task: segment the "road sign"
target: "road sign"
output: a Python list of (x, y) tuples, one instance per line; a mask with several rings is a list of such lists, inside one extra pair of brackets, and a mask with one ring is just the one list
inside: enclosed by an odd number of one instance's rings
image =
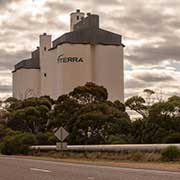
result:
[(69, 134), (63, 127), (61, 127), (56, 131), (55, 136), (62, 142), (63, 142)]

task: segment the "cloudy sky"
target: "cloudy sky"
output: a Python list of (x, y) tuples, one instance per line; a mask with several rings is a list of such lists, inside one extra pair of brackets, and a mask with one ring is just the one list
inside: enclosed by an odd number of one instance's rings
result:
[(20, 60), (30, 56), (30, 52), (38, 46), (38, 36), (44, 32), (53, 35), (53, 39), (57, 38), (65, 32), (69, 31), (69, 13), (77, 9), (81, 9), (82, 11), (95, 13), (100, 15), (101, 24), (101, 28), (121, 34), (123, 37), (123, 42), (126, 46), (125, 51), (125, 94), (127, 98), (133, 95), (140, 95), (146, 87), (155, 90), (159, 96), (169, 96), (173, 94), (180, 95), (180, 1), (178, 0), (128, 0), (0, 0), (0, 97), (6, 97), (11, 95), (12, 89), (12, 82), (11, 73), (14, 64)]

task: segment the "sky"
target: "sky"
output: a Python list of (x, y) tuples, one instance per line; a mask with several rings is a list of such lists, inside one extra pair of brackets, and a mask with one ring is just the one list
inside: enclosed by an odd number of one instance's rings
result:
[(81, 11), (94, 13), (100, 16), (101, 29), (102, 28), (122, 35), (123, 44), (125, 45), (124, 52), (125, 96), (127, 98), (136, 95), (141, 95), (144, 89), (151, 89), (155, 91), (157, 98), (162, 97), (167, 97), (173, 95), (180, 95), (180, 40), (180, 0), (174, 0), (172, 1), (166, 0), (85, 0), (0, 0), (0, 98), (5, 98), (12, 95), (12, 76), (11, 72), (17, 62), (30, 57), (30, 52), (35, 49), (39, 44), (39, 35), (45, 32), (52, 35), (54, 39), (69, 31), (69, 27), (70, 19), (69, 14), (77, 9), (81, 9)]

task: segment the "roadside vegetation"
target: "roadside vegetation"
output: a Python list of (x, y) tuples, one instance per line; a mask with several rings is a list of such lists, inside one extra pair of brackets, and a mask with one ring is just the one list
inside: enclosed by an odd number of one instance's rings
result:
[(169, 147), (165, 149), (161, 152), (149, 152), (135, 151), (127, 152), (129, 151), (119, 152), (75, 152), (63, 151), (65, 152), (50, 151), (46, 152), (45, 150), (44, 152), (36, 151), (32, 152), (31, 156), (32, 155), (36, 157), (46, 157), (58, 159), (77, 160), (85, 160), (98, 161), (103, 160), (107, 161), (124, 162), (172, 162), (179, 163), (180, 161), (180, 151), (178, 148), (169, 146)]
[[(176, 96), (172, 96), (168, 100), (164, 101), (151, 102), (151, 95), (155, 93), (147, 88), (145, 92), (148, 98), (144, 98), (140, 96), (135, 96), (128, 99), (123, 103), (118, 100), (113, 102), (108, 100), (108, 93), (106, 89), (93, 83), (87, 83), (83, 86), (77, 87), (69, 93), (61, 96), (55, 101), (48, 96), (44, 96), (37, 98), (32, 97), (24, 100), (18, 100), (14, 98), (9, 98), (6, 100), (1, 102), (0, 117), (0, 145), (1, 153), (8, 154), (27, 154), (29, 151), (29, 146), (38, 144), (43, 145), (48, 145), (55, 144), (57, 140), (54, 134), (58, 127), (62, 126), (70, 133), (67, 139), (68, 144), (122, 144), (135, 143), (139, 144), (154, 143), (180, 143), (180, 97)], [(127, 109), (134, 111), (140, 115), (140, 117), (132, 120), (128, 114)]]

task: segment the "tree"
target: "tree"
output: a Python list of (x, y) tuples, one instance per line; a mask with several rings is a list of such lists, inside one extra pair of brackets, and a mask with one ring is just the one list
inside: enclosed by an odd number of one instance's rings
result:
[(71, 144), (89, 144), (110, 143), (109, 139), (110, 135), (115, 135), (119, 134), (124, 135), (130, 134), (131, 124), (128, 114), (125, 111), (125, 106), (119, 101), (112, 102), (107, 100), (107, 91), (104, 87), (95, 85), (94, 83), (88, 83), (84, 86), (78, 87), (71, 92), (67, 95), (63, 95), (59, 97), (55, 104), (54, 109), (51, 111), (50, 116), (51, 117), (48, 123), (48, 128), (57, 128), (61, 126), (65, 127), (70, 134), (67, 141)]
[(180, 132), (174, 132), (176, 133), (172, 133), (166, 136), (163, 141), (166, 143), (180, 143)]
[(65, 127), (68, 131), (71, 131), (76, 115), (80, 109), (82, 105), (78, 103), (76, 99), (73, 99), (71, 98), (67, 95), (63, 95), (59, 97), (56, 102), (53, 110), (49, 112), (49, 116), (48, 127), (50, 129), (57, 128), (61, 126)]
[(36, 133), (40, 132), (44, 132), (46, 130), (46, 126), (49, 118), (49, 114), (48, 114), (51, 109), (52, 104), (51, 103), (47, 98), (43, 97), (39, 98), (30, 98), (26, 99), (23, 101), (17, 101), (11, 104), (9, 108), (8, 107), (9, 113), (7, 117), (7, 126), (15, 130), (26, 132)]
[(144, 93), (146, 94), (146, 100), (145, 100), (147, 104), (147, 106), (150, 106), (153, 102), (152, 98), (151, 98), (154, 93), (155, 95), (155, 92), (153, 90), (149, 89), (144, 89)]
[[(135, 96), (131, 98), (130, 98), (126, 101), (126, 105), (132, 110), (134, 110), (143, 116), (144, 117), (133, 122), (132, 123), (132, 135), (134, 138), (134, 142), (137, 143), (162, 143), (164, 142), (166, 137), (171, 138), (171, 134), (175, 133), (180, 132), (180, 97), (176, 96), (174, 96), (170, 97), (167, 101), (159, 102), (155, 103), (151, 105), (145, 105), (145, 100), (141, 97)], [(152, 94), (152, 92), (148, 90), (147, 91), (147, 92)], [(172, 138), (176, 139), (176, 135), (175, 137), (172, 137)]]
[(38, 118), (38, 111), (33, 107), (28, 107), (23, 109), (17, 110), (15, 111), (10, 114), (8, 119), (7, 126), (14, 130), (16, 130), (24, 132), (28, 132), (35, 133), (36, 131), (36, 126)]
[(138, 119), (132, 122), (132, 129), (131, 133), (133, 138), (133, 143), (141, 144), (144, 143), (144, 133), (145, 125), (146, 121), (143, 119)]
[(108, 93), (106, 89), (106, 88), (102, 87), (104, 86), (99, 86), (91, 82), (89, 82), (84, 85), (86, 86), (80, 86), (76, 88), (71, 92), (70, 91), (69, 96), (75, 99), (80, 103), (83, 104), (95, 102), (101, 102), (106, 101), (108, 97)]
[(28, 154), (28, 153), (30, 149), (30, 145), (34, 145), (38, 142), (37, 141), (34, 135), (29, 133), (19, 133), (17, 134), (9, 137), (7, 136), (2, 144), (1, 152), (4, 154), (8, 155), (17, 154)]
[(74, 124), (72, 130), (72, 134), (74, 134), (77, 136), (70, 136), (70, 140), (79, 144), (98, 144), (111, 143), (109, 140), (110, 136), (119, 134), (123, 135), (127, 135), (131, 130), (131, 123), (128, 114), (125, 112), (119, 111), (118, 109), (111, 106), (107, 103), (106, 102), (102, 103), (92, 103), (84, 105), (79, 112), (76, 117), (76, 121), (74, 121)]
[(19, 100), (13, 97), (8, 97), (10, 98), (7, 98), (4, 102), (10, 103), (17, 102)]
[(126, 106), (130, 108), (130, 109), (135, 111), (139, 114), (143, 116), (143, 118), (147, 118), (148, 116), (148, 109), (146, 105), (145, 106), (145, 101), (142, 97), (138, 96), (134, 96), (128, 99), (127, 100), (125, 103)]
[(179, 112), (180, 108), (180, 103), (179, 98), (173, 97), (169, 98), (168, 100), (169, 101), (156, 103), (154, 105), (153, 104), (149, 110), (149, 121), (153, 123), (157, 124), (161, 127), (167, 130), (171, 131), (176, 132), (180, 131), (180, 116)]

